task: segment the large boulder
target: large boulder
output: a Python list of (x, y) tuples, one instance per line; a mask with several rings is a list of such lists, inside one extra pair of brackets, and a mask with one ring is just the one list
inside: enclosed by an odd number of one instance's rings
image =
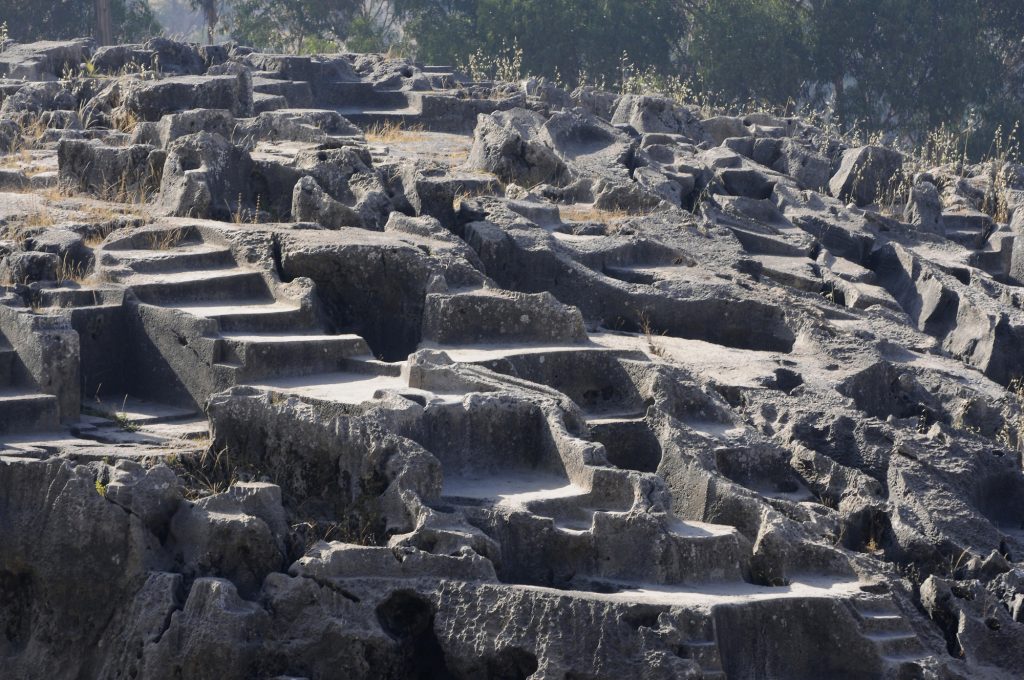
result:
[(80, 65), (87, 60), (95, 45), (91, 39), (83, 38), (69, 41), (45, 41), (23, 44), (17, 44), (0, 51), (0, 76), (16, 79), (33, 80), (55, 80), (63, 76), (67, 70), (77, 70)]
[(528, 294), (495, 290), (483, 290), (468, 294), (427, 294), (423, 339), (443, 345), (474, 344), (492, 342), (572, 343), (585, 341), (587, 336), (580, 310), (559, 303), (550, 293)]
[(224, 492), (203, 498), (192, 505), (182, 506), (170, 522), (170, 535), (179, 547), (186, 573), (192, 576), (219, 576), (230, 579), (244, 597), (258, 593), (266, 574), (284, 569), (288, 527), (281, 501), (281, 490), (278, 486), (262, 483), (237, 483)]
[(27, 284), (35, 282), (55, 280), (61, 263), (60, 259), (56, 254), (40, 252), (14, 252), (0, 260), (0, 283)]
[(822, 154), (806, 145), (787, 137), (783, 139), (779, 145), (779, 153), (771, 167), (776, 170), (792, 177), (802, 189), (821, 192), (828, 185), (831, 173), (831, 162)]
[(920, 181), (911, 188), (907, 203), (904, 212), (904, 221), (916, 227), (919, 231), (944, 236), (945, 232), (940, 195), (934, 184), (927, 181)]
[(159, 542), (145, 531), (139, 518), (105, 497), (94, 469), (55, 457), (45, 461), (22, 457), (0, 457), (0, 586), (0, 651), (5, 661), (0, 676), (12, 678), (70, 678), (94, 675), (93, 665), (104, 654), (103, 639), (122, 604), (131, 600), (149, 568), (159, 565)]
[[(31, 180), (23, 172), (15, 170), (0, 169), (0, 191), (12, 191), (19, 192), (28, 189), (31, 185)], [(0, 149), (4, 148), (3, 140), (0, 140)]]
[(147, 194), (159, 186), (165, 158), (164, 153), (148, 145), (110, 146), (91, 140), (62, 140), (58, 147), (58, 184), (64, 192), (89, 192), (110, 200), (133, 202), (144, 199)]
[(196, 109), (163, 116), (159, 122), (141, 122), (135, 128), (132, 138), (133, 143), (150, 144), (164, 149), (173, 141), (183, 136), (200, 132), (216, 133), (227, 139), (231, 139), (234, 131), (235, 121), (230, 111), (222, 109)]
[(358, 222), (349, 226), (361, 226), (369, 229), (382, 230), (393, 207), (382, 177), (372, 166), (372, 161), (365, 150), (352, 147), (331, 149), (305, 150), (295, 154), (294, 169), (313, 178), (329, 197), (353, 210), (358, 216)]
[(545, 122), (539, 138), (556, 152), (561, 159), (569, 165), (574, 175), (615, 180), (629, 180), (628, 166), (631, 162), (636, 145), (629, 136), (597, 117), (578, 109), (554, 114)]
[(545, 120), (539, 113), (522, 109), (479, 115), (473, 143), (467, 163), (468, 167), (493, 173), (506, 183), (514, 183), (528, 187), (544, 183), (557, 185), (565, 183), (569, 176), (568, 168), (555, 152), (539, 135)]
[(921, 604), (929, 616), (944, 633), (950, 653), (968, 659), (984, 659), (985, 663), (1017, 674), (1024, 665), (1024, 636), (1021, 632), (1021, 624), (1013, 620), (1010, 612), (977, 581), (954, 581), (931, 576), (920, 586)]
[(144, 44), (143, 49), (154, 55), (154, 65), (164, 74), (196, 75), (201, 74), (205, 71), (206, 65), (204, 58), (196, 44), (180, 42), (161, 37), (156, 37), (149, 40)]
[(30, 82), (20, 86), (14, 93), (4, 99), (0, 110), (0, 114), (18, 114), (23, 113), (40, 114), (47, 111), (76, 109), (76, 101), (74, 95), (60, 83), (55, 81)]
[(163, 629), (138, 652), (143, 658), (131, 660), (141, 666), (139, 676), (156, 680), (171, 680), (175, 678), (194, 678), (198, 680), (243, 680), (262, 675), (261, 647), (271, 628), (270, 615), (257, 603), (244, 600), (231, 582), (224, 578), (196, 578), (189, 591), (183, 606), (168, 612)]
[(326, 143), (332, 135), (358, 136), (362, 134), (359, 129), (335, 111), (310, 111), (282, 109), (262, 113), (254, 119), (239, 122), (235, 132), (235, 137), (242, 142), (253, 144), (260, 141), (276, 142), (289, 141), (322, 144)]
[(663, 173), (649, 167), (638, 168), (634, 173), (634, 178), (639, 185), (648, 192), (675, 206), (680, 206), (683, 199), (692, 189), (692, 182), (684, 195), (684, 189), (680, 182), (668, 177)]
[(750, 131), (743, 119), (738, 117), (730, 116), (717, 116), (703, 119), (700, 123), (706, 137), (714, 144), (718, 145), (723, 143), (727, 139), (737, 137), (744, 137), (749, 135)]
[(178, 76), (154, 80), (132, 80), (123, 86), (121, 113), (122, 117), (131, 117), (144, 121), (159, 121), (165, 114), (195, 109), (222, 109), (230, 111), (235, 117), (249, 117), (253, 115), (253, 100), (251, 76), (244, 70), (235, 75), (213, 76)]
[(628, 125), (640, 133), (664, 133), (681, 134), (699, 141), (702, 136), (699, 123), (690, 111), (669, 98), (634, 95), (625, 95), (619, 99), (610, 120), (613, 125)]
[(106, 487), (106, 497), (139, 518), (147, 529), (158, 535), (166, 534), (170, 521), (183, 501), (181, 484), (172, 470), (166, 465), (156, 465), (148, 469), (133, 461), (125, 459), (118, 462)]
[(97, 73), (110, 74), (117, 74), (125, 72), (156, 69), (156, 54), (151, 50), (146, 49), (139, 45), (112, 45), (99, 47), (94, 54), (91, 61), (93, 67)]
[(860, 206), (869, 205), (886, 194), (892, 195), (902, 182), (904, 157), (901, 153), (884, 147), (876, 146), (864, 146), (847, 150), (843, 153), (839, 170), (834, 174), (829, 183), (829, 190), (832, 196), (847, 201), (851, 201)]
[(292, 220), (299, 222), (313, 222), (330, 229), (336, 229), (347, 226), (361, 226), (362, 220), (357, 212), (333, 198), (323, 190), (314, 178), (307, 175), (301, 178), (296, 184), (293, 190), (292, 207)]
[(158, 201), (171, 215), (229, 220), (249, 203), (249, 179), (253, 165), (252, 160), (247, 152), (233, 145), (217, 133), (203, 132), (182, 137), (170, 144), (163, 170)]
[(84, 273), (92, 266), (94, 258), (92, 250), (85, 245), (83, 237), (71, 229), (51, 228), (26, 239), (25, 244), (28, 250), (44, 253), (50, 253), (58, 257), (62, 268), (70, 272), (79, 273)]
[(1018, 209), (1015, 213), (1010, 223), (1010, 227), (1014, 237), (1012, 248), (1010, 268), (1009, 275), (1010, 279), (1020, 284), (1024, 284), (1024, 210)]

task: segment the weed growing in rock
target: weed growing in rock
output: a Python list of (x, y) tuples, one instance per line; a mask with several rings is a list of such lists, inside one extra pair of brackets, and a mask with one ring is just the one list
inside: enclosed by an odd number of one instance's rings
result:
[(87, 267), (82, 262), (75, 262), (69, 258), (69, 253), (66, 251), (56, 269), (56, 283), (61, 286), (64, 282), (83, 283), (88, 277)]
[(211, 445), (204, 450), (198, 457), (181, 457), (178, 461), (176, 472), (185, 480), (186, 489), (185, 496), (191, 500), (225, 491), (238, 481), (238, 469), (233, 465), (227, 447), (216, 449)]
[(117, 412), (112, 415), (113, 422), (121, 429), (126, 432), (138, 432), (141, 428), (137, 423), (131, 420), (127, 414), (123, 412)]
[(149, 235), (149, 249), (154, 250), (169, 250), (179, 245), (185, 238), (189, 230), (182, 228), (177, 228), (164, 231), (151, 232)]
[(660, 358), (665, 358), (667, 354), (665, 348), (656, 341), (656, 334), (653, 328), (649, 317), (647, 313), (643, 312), (640, 316), (640, 329), (644, 336), (647, 346), (649, 352), (653, 355)]

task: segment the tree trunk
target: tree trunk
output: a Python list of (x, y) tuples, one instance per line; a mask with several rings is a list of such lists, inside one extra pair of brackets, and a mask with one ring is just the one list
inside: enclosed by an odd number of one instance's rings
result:
[(113, 43), (113, 34), (111, 12), (111, 0), (95, 0), (96, 28), (96, 39), (100, 45), (109, 45)]
[(834, 81), (835, 94), (834, 111), (835, 118), (841, 123), (845, 123), (845, 74), (840, 74)]
[(204, 0), (203, 5), (204, 16), (207, 24), (207, 43), (211, 45), (214, 44), (214, 40), (216, 27), (219, 21), (219, 15), (218, 11), (217, 0)]

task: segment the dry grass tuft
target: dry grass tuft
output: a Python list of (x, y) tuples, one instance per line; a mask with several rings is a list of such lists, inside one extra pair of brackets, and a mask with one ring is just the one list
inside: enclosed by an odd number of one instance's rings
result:
[(90, 278), (88, 270), (82, 263), (77, 263), (69, 259), (69, 255), (66, 252), (57, 268), (56, 275), (56, 280), (59, 286), (65, 282), (71, 282), (79, 284), (86, 283)]
[(47, 228), (55, 225), (57, 221), (47, 206), (41, 206), (27, 215), (22, 223), (23, 227), (28, 229), (35, 228)]
[(95, 223), (110, 222), (131, 213), (123, 207), (106, 204), (102, 205), (91, 205), (82, 207), (79, 212), (86, 217), (88, 221)]
[(455, 211), (459, 211), (463, 203), (470, 201), (473, 199), (488, 196), (494, 196), (503, 193), (503, 188), (499, 186), (496, 190), (491, 190), (484, 188), (471, 191), (463, 189), (459, 190), (455, 195), (453, 201), (453, 207)]
[(154, 250), (168, 250), (173, 248), (180, 244), (190, 232), (185, 228), (178, 228), (164, 231), (154, 231), (149, 234), (149, 249)]
[(604, 210), (589, 204), (558, 205), (560, 218), (564, 222), (573, 222), (605, 225), (609, 234), (616, 234), (620, 223), (630, 217), (636, 216), (636, 214), (620, 210)]
[(421, 125), (406, 127), (401, 121), (395, 122), (388, 121), (383, 123), (376, 123), (367, 128), (364, 135), (368, 142), (390, 144), (401, 142), (421, 141), (426, 139), (425, 128)]
[(118, 109), (114, 111), (113, 120), (114, 126), (120, 131), (126, 133), (132, 133), (137, 125), (141, 120), (134, 111), (122, 109)]
[(450, 151), (447, 156), (447, 160), (448, 168), (452, 170), (460, 167), (464, 165), (468, 159), (470, 150), (469, 148), (457, 148)]
[(567, 205), (559, 206), (559, 212), (562, 220), (579, 221), (585, 221), (605, 224), (626, 218), (630, 216), (629, 212), (618, 210), (604, 210), (589, 204), (573, 204)]

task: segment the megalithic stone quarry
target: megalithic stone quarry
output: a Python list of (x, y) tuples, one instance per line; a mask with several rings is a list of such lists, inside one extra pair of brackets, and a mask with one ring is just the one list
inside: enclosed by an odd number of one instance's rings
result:
[(919, 168), (893, 147), (855, 146), (797, 117), (718, 115), (659, 96), (562, 89), (541, 79), (478, 83), (452, 69), (372, 54), (289, 56), (155, 39), (144, 44), (99, 47), (87, 40), (8, 45), (0, 59), (0, 677), (35, 679), (514, 679), (551, 680), (1020, 678), (1024, 673), (1024, 239), (1024, 165)]

